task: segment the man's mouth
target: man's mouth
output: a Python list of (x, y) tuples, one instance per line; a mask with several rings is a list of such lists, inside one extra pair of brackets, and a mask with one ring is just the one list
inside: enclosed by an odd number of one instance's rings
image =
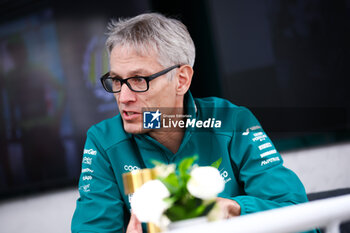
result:
[(140, 114), (140, 113), (132, 111), (123, 111), (123, 118), (126, 120), (131, 120), (139, 116)]
[(126, 112), (125, 111), (126, 115), (130, 116), (134, 114), (134, 112)]

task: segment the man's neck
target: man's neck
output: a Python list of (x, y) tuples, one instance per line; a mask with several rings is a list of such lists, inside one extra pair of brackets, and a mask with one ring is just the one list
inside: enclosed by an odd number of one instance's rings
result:
[(173, 131), (169, 132), (165, 131), (159, 132), (150, 132), (149, 135), (150, 136), (166, 147), (175, 154), (179, 149), (181, 145), (184, 135), (185, 129), (174, 129)]
[[(177, 126), (178, 127), (167, 130), (157, 130), (149, 132), (149, 136), (150, 136), (166, 147), (175, 154), (179, 149), (181, 145), (183, 137), (184, 137), (185, 129)], [(171, 120), (177, 121), (184, 120), (184, 118), (180, 115), (183, 115), (185, 111), (184, 106), (184, 96), (179, 96), (177, 102), (174, 107), (171, 111), (166, 114), (171, 115), (176, 116)], [(179, 115), (182, 117), (177, 117)]]
[[(179, 149), (181, 145), (184, 135), (185, 129), (178, 126), (176, 128), (172, 128), (168, 130), (156, 130), (149, 133), (150, 136), (166, 147), (175, 154)], [(185, 119), (180, 115), (184, 114), (184, 110), (182, 106), (180, 107), (182, 108), (175, 108), (175, 112), (169, 112), (169, 116), (170, 115), (176, 116), (171, 119), (174, 121), (178, 122)], [(180, 116), (181, 117), (177, 117), (179, 114)]]

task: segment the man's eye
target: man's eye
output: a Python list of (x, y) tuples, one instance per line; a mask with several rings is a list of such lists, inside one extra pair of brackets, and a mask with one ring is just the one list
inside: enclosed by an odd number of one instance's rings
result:
[(144, 78), (140, 77), (135, 77), (131, 80), (135, 83), (137, 83), (144, 82)]

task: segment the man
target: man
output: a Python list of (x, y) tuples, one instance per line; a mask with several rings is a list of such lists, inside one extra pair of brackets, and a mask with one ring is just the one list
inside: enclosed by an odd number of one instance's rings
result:
[[(80, 196), (72, 222), (72, 232), (141, 232), (141, 224), (133, 214), (130, 218), (130, 206), (129, 197), (123, 193), (122, 173), (141, 168), (153, 167), (152, 160), (157, 160), (166, 163), (177, 163), (187, 156), (199, 155), (198, 164), (206, 167), (216, 161), (221, 161), (219, 169), (225, 181), (225, 189), (217, 200), (227, 218), (308, 201), (303, 186), (295, 174), (283, 166), (281, 158), (253, 115), (245, 108), (236, 106), (225, 100), (217, 98), (194, 99), (189, 91), (192, 77), (195, 54), (194, 44), (185, 26), (177, 20), (168, 18), (156, 13), (140, 15), (134, 18), (112, 22), (109, 26), (109, 36), (106, 43), (110, 56), (110, 71), (100, 79), (108, 92), (114, 93), (119, 109), (120, 114), (114, 118), (106, 120), (90, 128), (88, 132), (82, 165), (82, 172), (79, 185)], [(171, 130), (165, 130), (165, 122), (160, 130), (143, 123), (143, 111), (157, 109), (149, 123), (158, 118), (162, 111), (175, 118), (171, 121), (189, 120), (190, 124), (186, 124), (187, 128), (178, 125)], [(214, 121), (203, 127), (207, 120)], [(193, 123), (202, 120), (202, 124)]]

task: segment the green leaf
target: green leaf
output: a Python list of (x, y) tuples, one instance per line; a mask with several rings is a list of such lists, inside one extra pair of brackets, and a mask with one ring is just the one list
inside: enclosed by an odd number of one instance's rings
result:
[(183, 159), (180, 163), (178, 167), (179, 172), (181, 177), (184, 177), (189, 174), (188, 173), (189, 169), (191, 168), (194, 162), (194, 161), (198, 159), (198, 157), (196, 154), (195, 156)]
[(220, 166), (222, 161), (222, 157), (220, 158), (211, 164), (211, 166), (216, 168), (219, 169), (219, 165)]
[(160, 179), (167, 188), (171, 194), (175, 194), (179, 192), (180, 186), (178, 178), (175, 173), (170, 173), (166, 178), (162, 179)]
[(165, 164), (157, 160), (153, 159), (149, 161), (155, 166), (163, 165)]
[(169, 197), (162, 199), (168, 204), (170, 205), (168, 206), (172, 206), (177, 200), (177, 198), (173, 196), (174, 197)]
[(187, 214), (187, 218), (192, 218), (200, 216), (202, 216), (202, 214), (206, 208), (206, 206), (205, 205), (201, 205), (199, 206), (188, 213)]
[(165, 213), (168, 218), (172, 221), (177, 221), (185, 219), (184, 217), (186, 217), (186, 209), (182, 206), (175, 205), (167, 209)]
[(168, 209), (165, 213), (168, 218), (172, 221), (176, 221), (188, 219), (207, 215), (209, 211), (213, 208), (215, 202), (205, 203), (200, 199), (191, 197), (192, 198), (183, 202), (183, 200), (179, 200), (172, 204), (174, 205)]
[(187, 218), (192, 218), (196, 217), (203, 216), (207, 215), (212, 208), (214, 207), (215, 203), (215, 201), (207, 203), (204, 203), (204, 202), (200, 200), (201, 205), (197, 203), (197, 206), (188, 211), (186, 215)]

